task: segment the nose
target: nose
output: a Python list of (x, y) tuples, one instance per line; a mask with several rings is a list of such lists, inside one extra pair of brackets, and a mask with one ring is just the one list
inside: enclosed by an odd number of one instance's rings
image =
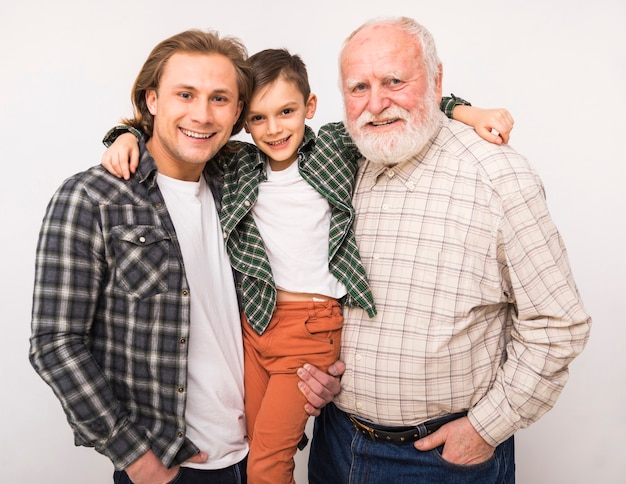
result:
[(282, 128), (279, 122), (275, 117), (271, 116), (269, 118), (268, 116), (266, 127), (267, 125), (267, 133), (268, 135), (272, 135), (278, 133), (282, 131)]
[(214, 117), (213, 109), (209, 100), (203, 99), (198, 99), (194, 104), (192, 114), (193, 121), (204, 124), (209, 124), (213, 121)]
[(385, 89), (383, 86), (373, 86), (370, 91), (369, 96), (367, 107), (370, 112), (375, 115), (379, 114), (389, 107), (392, 104)]

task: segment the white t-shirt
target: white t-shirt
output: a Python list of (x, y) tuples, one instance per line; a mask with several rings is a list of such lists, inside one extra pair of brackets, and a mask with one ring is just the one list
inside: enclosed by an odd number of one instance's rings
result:
[(258, 198), (252, 210), (253, 217), (265, 245), (269, 261), (277, 288), (290, 292), (313, 293), (321, 294), (334, 298), (340, 298), (346, 294), (346, 287), (331, 274), (328, 267), (329, 257), (329, 236), (331, 209), (329, 202), (302, 178), (298, 170), (297, 161), (282, 171), (273, 171), (267, 163), (267, 181), (262, 182), (259, 186)]
[(211, 191), (202, 175), (199, 182), (189, 182), (171, 178), (158, 173), (157, 182), (173, 222), (182, 252), (186, 278), (189, 284), (191, 301), (190, 316), (191, 323), (189, 340), (188, 363), (187, 400), (185, 414), (188, 438), (209, 455), (208, 463), (201, 464), (183, 464), (198, 469), (218, 469), (230, 466), (242, 460), (248, 452), (245, 428), (243, 374), (243, 349), (239, 313), (231, 267), (224, 246), (219, 219)]

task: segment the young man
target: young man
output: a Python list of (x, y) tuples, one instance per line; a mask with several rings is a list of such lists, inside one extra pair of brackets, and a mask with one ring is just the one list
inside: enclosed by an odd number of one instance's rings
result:
[[(222, 174), (219, 165), (208, 162), (243, 125), (252, 82), (245, 49), (237, 40), (194, 30), (169, 37), (154, 48), (137, 77), (132, 94), (136, 117), (128, 122), (142, 129), (148, 140), (140, 146), (141, 165), (134, 180), (124, 183), (97, 166), (66, 180), (49, 203), (42, 227), (37, 252), (30, 358), (32, 364), (60, 400), (79, 445), (91, 446), (111, 459), (115, 467), (115, 482), (153, 483), (211, 481), (245, 483), (247, 446), (245, 435), (243, 392), (243, 351), (238, 307), (232, 272), (224, 246), (219, 220)], [(319, 383), (328, 388), (311, 402), (317, 406), (332, 393), (333, 379)]]
[(431, 34), (410, 18), (370, 21), (350, 35), (341, 53), (340, 63), (347, 132), (341, 124), (326, 127), (317, 140), (328, 158), (319, 164), (354, 155), (354, 143), (361, 157), (353, 200), (356, 213), (355, 232), (379, 313), (372, 319), (357, 308), (345, 307), (341, 358), (347, 365), (339, 395), (316, 420), (309, 464), (310, 483), (452, 482), (514, 483), (513, 435), (552, 408), (567, 379), (569, 363), (585, 348), (592, 322), (580, 299), (560, 236), (549, 215), (541, 182), (525, 159), (508, 146), (485, 143), (469, 128), (442, 116), (437, 110), (441, 94), (441, 67)]
[[(304, 122), (315, 114), (316, 98), (310, 91), (306, 69), (301, 59), (285, 50), (269, 50), (257, 53), (249, 59), (253, 74), (253, 92), (244, 127), (257, 145), (232, 142), (229, 151), (219, 158), (225, 173), (221, 215), (224, 238), (241, 291), (245, 368), (245, 406), (250, 452), (248, 458), (248, 478), (255, 483), (293, 483), (294, 457), (309, 416), (304, 410), (305, 400), (297, 387), (297, 369), (307, 362), (324, 370), (339, 358), (342, 318), (339, 300), (347, 296), (374, 315), (375, 311), (364, 272), (360, 262), (351, 226), (353, 211), (349, 200), (339, 200), (336, 192), (329, 189), (324, 178), (309, 169), (307, 160), (316, 140)], [(111, 149), (111, 155), (123, 142), (123, 136)], [(123, 144), (121, 159), (126, 156)], [(129, 149), (136, 145), (133, 137)]]

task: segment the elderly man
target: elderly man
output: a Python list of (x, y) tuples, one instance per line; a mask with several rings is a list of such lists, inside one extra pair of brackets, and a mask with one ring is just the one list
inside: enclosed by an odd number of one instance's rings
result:
[(348, 134), (341, 123), (329, 127), (320, 137), (327, 145), (327, 156), (360, 157), (353, 201), (356, 211), (355, 232), (379, 313), (372, 320), (359, 308), (346, 307), (341, 359), (347, 364), (340, 394), (316, 421), (309, 466), (311, 483), (436, 482), (514, 483), (513, 433), (537, 420), (553, 406), (568, 376), (568, 365), (581, 352), (588, 338), (591, 320), (584, 309), (571, 272), (562, 240), (548, 213), (542, 183), (525, 159), (509, 147), (482, 141), (473, 130), (440, 114), (442, 72), (432, 37), (422, 26), (407, 18), (370, 21), (355, 31), (347, 40), (339, 58)]

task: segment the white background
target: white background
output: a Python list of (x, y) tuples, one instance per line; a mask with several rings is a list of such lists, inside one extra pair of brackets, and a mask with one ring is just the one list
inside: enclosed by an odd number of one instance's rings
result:
[[(511, 144), (530, 159), (545, 183), (551, 212), (564, 237), (580, 291), (594, 322), (590, 344), (571, 368), (571, 378), (554, 410), (533, 426), (517, 434), (518, 483), (625, 483), (626, 465), (626, 327), (624, 319), (626, 260), (625, 251), (626, 159), (622, 145), (626, 130), (623, 116), (626, 108), (626, 2), (622, 0), (530, 0), (515, 2), (478, 0), (422, 1), (417, 0), (275, 1), (146, 1), (0, 1), (0, 141), (2, 176), (0, 183), (0, 310), (2, 314), (0, 349), (0, 483), (110, 483), (111, 463), (91, 449), (76, 448), (60, 405), (27, 361), (34, 254), (38, 230), (48, 199), (64, 178), (99, 162), (103, 149), (100, 140), (107, 129), (131, 113), (129, 97), (134, 78), (152, 47), (165, 38), (188, 28), (211, 28), (243, 39), (251, 53), (270, 47), (286, 47), (302, 55), (309, 68), (312, 87), (319, 97), (319, 109), (311, 127), (342, 118), (341, 100), (337, 84), (337, 52), (344, 37), (367, 18), (383, 15), (406, 15), (416, 18), (434, 33), (444, 65), (444, 93), (453, 92), (482, 107), (508, 107), (516, 121)], [(298, 455), (299, 484), (306, 483), (303, 454)]]

